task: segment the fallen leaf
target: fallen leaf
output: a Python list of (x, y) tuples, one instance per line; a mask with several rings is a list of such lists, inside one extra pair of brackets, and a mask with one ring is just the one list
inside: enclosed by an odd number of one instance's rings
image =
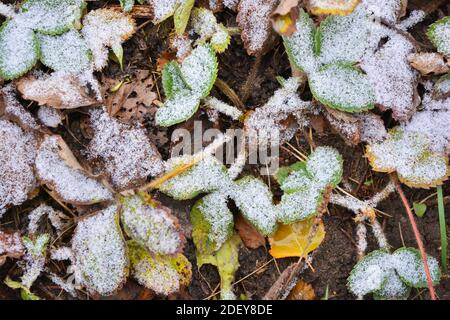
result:
[(442, 54), (433, 52), (435, 53), (413, 53), (408, 56), (408, 60), (412, 67), (419, 71), (423, 75), (429, 75), (434, 74), (434, 75), (447, 73), (450, 69), (450, 65), (446, 58)]
[(333, 130), (339, 134), (347, 144), (352, 146), (356, 145), (361, 142), (361, 128), (360, 123), (354, 115), (329, 108), (326, 108), (326, 111), (324, 113), (325, 117), (328, 121)]
[(304, 257), (309, 253), (318, 248), (325, 236), (325, 229), (322, 221), (320, 220), (316, 228), (315, 225), (315, 217), (307, 220), (301, 221), (288, 225), (280, 225), (275, 233), (269, 240), (271, 246), (270, 253), (274, 258), (295, 257)]
[(334, 15), (348, 15), (353, 12), (353, 11), (361, 0), (310, 0), (309, 5), (311, 12), (316, 15), (323, 15), (327, 14)]
[(289, 36), (296, 31), (296, 23), (298, 16), (299, 12), (298, 8), (299, 0), (282, 0), (271, 16), (272, 26), (277, 33), (284, 36)]
[(17, 259), (24, 255), (25, 251), (25, 247), (24, 246), (19, 232), (10, 233), (0, 230), (0, 266), (3, 265), (7, 257), (13, 258)]
[(316, 298), (315, 292), (313, 287), (309, 284), (304, 281), (304, 280), (300, 279), (290, 293), (287, 298), (287, 300), (315, 300)]
[(266, 241), (264, 237), (241, 215), (238, 215), (235, 220), (235, 227), (238, 232), (240, 237), (241, 237), (242, 241), (247, 248), (254, 249), (265, 245)]
[(67, 73), (55, 72), (49, 75), (41, 74), (38, 76), (30, 75), (19, 79), (16, 84), (18, 90), (24, 99), (36, 101), (40, 105), (47, 105), (59, 109), (70, 109), (87, 106), (90, 106), (101, 102), (89, 89), (86, 82), (76, 75)]

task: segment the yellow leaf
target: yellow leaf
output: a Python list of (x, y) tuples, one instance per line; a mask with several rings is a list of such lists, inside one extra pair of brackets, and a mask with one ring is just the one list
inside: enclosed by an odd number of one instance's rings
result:
[(314, 289), (312, 286), (301, 279), (297, 283), (290, 293), (287, 298), (287, 300), (315, 300), (316, 297)]
[(326, 14), (337, 15), (348, 15), (353, 12), (353, 11), (358, 4), (360, 0), (310, 0), (310, 4), (311, 12), (316, 15)]
[(322, 221), (320, 221), (317, 227), (314, 227), (314, 218), (287, 225), (281, 225), (275, 233), (269, 240), (271, 246), (270, 253), (274, 258), (295, 257), (305, 256), (310, 252), (318, 248), (325, 236), (325, 229)]

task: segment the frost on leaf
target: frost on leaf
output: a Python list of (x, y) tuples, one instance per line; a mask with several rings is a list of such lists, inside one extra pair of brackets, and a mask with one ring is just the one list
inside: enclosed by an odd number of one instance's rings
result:
[(376, 171), (389, 173), (396, 171), (399, 177), (400, 181), (411, 187), (424, 188), (434, 187), (443, 183), (448, 177), (448, 162), (447, 157), (434, 153), (430, 147), (430, 141), (425, 134), (413, 131), (406, 131), (400, 128), (395, 128), (390, 132), (388, 137), (384, 142), (372, 144), (367, 146), (366, 154), (372, 167)]
[(343, 163), (342, 158), (338, 151), (330, 147), (318, 147), (310, 156), (306, 162), (298, 162), (288, 167), (283, 167), (278, 170), (275, 177), (284, 193), (278, 206), (279, 212), (279, 220), (285, 224), (309, 218), (317, 214), (326, 199), (329, 188), (334, 188), (340, 183), (343, 172)]
[(79, 27), (82, 12), (86, 5), (84, 0), (67, 0), (63, 1), (59, 0), (26, 0), (21, 7), (21, 14), (17, 20), (24, 20), (30, 27), (39, 32), (53, 35), (60, 34), (69, 30), (69, 29)]
[(178, 253), (182, 250), (185, 242), (185, 238), (182, 232), (177, 218), (171, 214), (170, 209), (150, 199), (146, 200), (143, 195), (135, 195), (122, 198), (121, 218), (126, 234), (143, 246), (151, 253), (165, 255)]
[(266, 184), (259, 179), (251, 176), (247, 176), (237, 181), (233, 187), (231, 194), (231, 197), (246, 219), (262, 234), (266, 236), (271, 234), (276, 230), (277, 226), (276, 222), (277, 218), (277, 212), (272, 200), (272, 194)]
[(60, 235), (65, 225), (61, 219), (61, 216), (63, 216), (62, 212), (54, 210), (53, 208), (49, 206), (44, 203), (42, 203), (28, 214), (29, 223), (28, 224), (28, 233), (31, 235), (37, 234), (39, 228), (39, 224), (41, 220), (41, 218), (47, 216), (50, 221), (52, 225), (56, 230), (58, 235)]
[(309, 2), (310, 8), (312, 13), (316, 15), (328, 14), (335, 15), (347, 15), (353, 12), (353, 11), (360, 1), (361, 0), (310, 0)]
[(236, 19), (239, 26), (242, 30), (241, 37), (248, 54), (251, 55), (256, 55), (262, 51), (271, 33), (271, 26), (270, 15), (277, 5), (277, 0), (241, 0), (237, 7), (238, 14)]
[(17, 78), (29, 71), (37, 62), (39, 55), (39, 45), (33, 30), (20, 26), (15, 20), (6, 20), (0, 28), (0, 76), (5, 79), (12, 79)]
[(175, 11), (180, 0), (148, 0), (149, 4), (152, 9), (153, 13), (153, 24), (157, 24), (163, 21), (173, 15)]
[(20, 125), (24, 129), (32, 131), (41, 129), (40, 126), (32, 115), (19, 101), (16, 94), (14, 85), (11, 83), (2, 88), (0, 91), (1, 96), (3, 99), (3, 105), (0, 100), (0, 106), (5, 108), (2, 110), (5, 119), (10, 120)]
[(0, 217), (9, 207), (23, 203), (28, 198), (28, 194), (35, 188), (36, 184), (35, 175), (33, 171), (33, 164), (36, 156), (37, 142), (33, 134), (25, 131), (15, 124), (6, 120), (0, 119), (0, 161), (1, 165), (0, 176)]
[[(404, 282), (409, 286), (416, 288), (427, 288), (427, 282), (424, 265), (419, 250), (412, 248), (401, 248), (392, 253), (392, 264), (400, 278)], [(433, 285), (439, 284), (441, 275), (439, 265), (435, 258), (427, 255), (427, 261)]]
[(86, 217), (79, 221), (74, 233), (72, 240), (72, 249), (74, 253), (75, 261), (75, 278), (78, 283), (85, 287), (91, 292), (96, 292), (102, 295), (109, 295), (120, 289), (128, 274), (128, 262), (126, 244), (120, 229), (119, 222), (118, 209), (116, 205), (112, 205), (91, 216)]
[(86, 43), (79, 32), (74, 30), (72, 30), (60, 35), (53, 36), (51, 35), (38, 34), (38, 38), (40, 46), (40, 61), (46, 66), (56, 71), (61, 71), (73, 73), (79, 73), (88, 70), (90, 66), (91, 55)]
[(389, 276), (390, 270), (389, 260), (390, 254), (383, 250), (376, 250), (367, 255), (355, 265), (348, 278), (347, 283), (348, 288), (353, 294), (362, 296), (371, 292), (381, 289), (386, 282)]
[(85, 106), (89, 106), (99, 103), (97, 97), (92, 94), (89, 89), (92, 80), (90, 77), (86, 78), (82, 76), (64, 72), (54, 72), (49, 75), (40, 73), (21, 78), (17, 83), (17, 88), (24, 99), (37, 101), (39, 105), (46, 105), (58, 109), (71, 109)]
[(191, 215), (190, 216), (193, 229), (192, 234), (193, 240), (197, 250), (202, 254), (210, 254), (220, 249), (220, 248), (231, 236), (233, 232), (233, 216), (227, 205), (227, 195), (220, 192), (221, 191), (217, 191), (210, 194), (197, 201), (191, 211)]
[(450, 97), (450, 73), (447, 73), (439, 78), (434, 87), (435, 95), (438, 97)]
[(450, 16), (448, 16), (432, 24), (427, 31), (427, 35), (433, 44), (437, 49), (437, 51), (447, 56), (450, 56)]
[(325, 230), (323, 222), (321, 220), (316, 227), (315, 225), (314, 218), (297, 222), (287, 225), (280, 225), (275, 233), (269, 238), (270, 246), (271, 246), (270, 253), (274, 258), (295, 257), (306, 257), (311, 252), (318, 248), (324, 239), (325, 235)]
[(168, 63), (163, 70), (163, 85), (165, 94), (167, 99), (163, 106), (158, 109), (155, 118), (157, 124), (163, 126), (170, 126), (186, 120), (192, 116), (197, 110), (200, 103), (200, 99), (205, 98), (209, 93), (216, 79), (218, 67), (217, 58), (211, 46), (207, 45), (200, 45), (192, 51), (189, 56), (184, 59), (180, 66), (175, 62)]
[(388, 23), (388, 24), (395, 25), (398, 19), (405, 15), (406, 11), (406, 5), (407, 1), (401, 0), (385, 0), (381, 1), (377, 0), (362, 0), (362, 5), (366, 7), (366, 10), (376, 18)]
[(24, 287), (30, 289), (32, 285), (44, 269), (45, 264), (46, 260), (46, 252), (48, 243), (50, 239), (49, 234), (42, 234), (33, 239), (27, 237), (23, 237), (23, 243), (26, 249), (26, 253), (24, 258), (25, 264), (23, 268), (24, 272), (21, 278), (21, 282)]
[(357, 112), (364, 111), (374, 108), (375, 98), (371, 84), (366, 76), (353, 66), (338, 64), (332, 64), (324, 67), (310, 77), (310, 88), (315, 98), (325, 105), (338, 110), (349, 112)]
[[(347, 284), (349, 290), (356, 295), (362, 296), (368, 293), (374, 293), (374, 298), (379, 299), (407, 299), (411, 287), (418, 288), (427, 288), (427, 282), (424, 266), (419, 249), (402, 247), (391, 254), (384, 250), (377, 250), (372, 252), (357, 263), (351, 272)], [(427, 255), (427, 262), (429, 267), (433, 285), (439, 284), (441, 275), (439, 265), (435, 258)]]
[(132, 240), (127, 242), (129, 252), (131, 267), (131, 273), (136, 280), (142, 285), (154, 291), (158, 294), (166, 296), (178, 292), (181, 287), (188, 286), (191, 280), (192, 276), (191, 264), (185, 256), (179, 253), (174, 255), (152, 255), (143, 247), (137, 242)]
[(64, 118), (64, 115), (59, 111), (52, 107), (46, 106), (48, 105), (44, 105), (39, 108), (37, 115), (38, 118), (42, 124), (48, 127), (57, 128), (62, 122)]
[(232, 300), (236, 299), (235, 295), (232, 290), (232, 284), (234, 280), (235, 273), (239, 266), (239, 247), (241, 243), (240, 237), (235, 233), (229, 240), (227, 240), (217, 252), (213, 254), (202, 254), (197, 251), (197, 264), (198, 268), (205, 264), (211, 264), (217, 266), (221, 281), (221, 300)]
[[(214, 156), (208, 156), (188, 170), (170, 179), (159, 186), (159, 190), (177, 200), (185, 200), (193, 198), (201, 193), (210, 192), (226, 188), (230, 185), (231, 181), (223, 164), (219, 162)], [(166, 164), (166, 173), (188, 163), (193, 160), (193, 156), (183, 156), (169, 159)]]
[(156, 176), (163, 171), (163, 163), (160, 154), (154, 145), (149, 139), (143, 127), (137, 124), (125, 124), (112, 117), (103, 109), (98, 108), (91, 111), (90, 123), (94, 135), (88, 147), (89, 157), (93, 160), (98, 159), (102, 162), (100, 165), (109, 176), (112, 184), (116, 189), (121, 190), (137, 186), (145, 182), (148, 175)]
[(197, 43), (200, 43), (208, 41), (214, 50), (219, 53), (223, 52), (228, 47), (231, 38), (229, 33), (226, 27), (222, 24), (218, 23), (212, 11), (202, 8), (194, 8), (192, 13), (191, 24), (192, 31), (199, 36)]
[(98, 9), (90, 12), (83, 18), (83, 26), (81, 32), (86, 42), (87, 46), (92, 52), (93, 64), (94, 70), (100, 70), (106, 66), (108, 58), (108, 48), (111, 48), (119, 60), (121, 61), (120, 53), (122, 52), (122, 43), (131, 37), (135, 31), (135, 22), (128, 16), (120, 12), (109, 9)]
[(25, 251), (25, 247), (24, 246), (19, 232), (10, 233), (0, 230), (0, 266), (3, 265), (7, 257), (14, 258), (18, 258), (22, 257)]
[(45, 184), (51, 189), (65, 202), (76, 204), (89, 204), (96, 203), (108, 200), (112, 200), (112, 195), (110, 191), (99, 182), (93, 178), (88, 176), (87, 174), (78, 163), (68, 147), (60, 136), (45, 136), (39, 147), (35, 162), (37, 176), (40, 181)]

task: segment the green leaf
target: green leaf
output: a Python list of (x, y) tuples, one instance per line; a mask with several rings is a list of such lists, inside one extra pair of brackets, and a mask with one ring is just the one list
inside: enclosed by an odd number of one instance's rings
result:
[(185, 34), (184, 33), (188, 23), (192, 8), (193, 8), (195, 1), (196, 0), (185, 0), (179, 4), (174, 13), (174, 18), (175, 32), (179, 35)]
[(86, 6), (85, 0), (26, 0), (21, 7), (21, 19), (25, 20), (25, 23), (33, 29), (44, 34), (55, 35), (61, 34), (72, 28), (78, 28), (81, 26), (80, 19)]
[(210, 194), (197, 201), (191, 210), (192, 237), (197, 250), (202, 254), (210, 254), (219, 249), (231, 236), (233, 232), (233, 216), (227, 205), (227, 195), (217, 191)]
[(17, 78), (29, 71), (36, 63), (39, 57), (39, 45), (37, 40), (33, 31), (18, 24), (13, 20), (6, 20), (0, 28), (0, 76), (6, 80), (9, 80)]
[(72, 240), (72, 248), (75, 258), (75, 276), (78, 282), (87, 288), (89, 292), (96, 292), (102, 295), (111, 295), (120, 288), (127, 278), (129, 265), (127, 255), (125, 242), (120, 228), (119, 221), (118, 209), (116, 205), (112, 205), (101, 211), (80, 220), (75, 230)]
[(21, 292), (20, 292), (22, 300), (41, 300), (40, 297), (32, 293), (31, 292), (30, 290), (21, 283), (16, 281), (11, 280), (9, 277), (5, 277), (7, 278), (4, 280), (4, 284), (13, 289), (21, 289)]
[(335, 149), (331, 147), (318, 147), (309, 157), (306, 163), (306, 169), (313, 177), (314, 181), (318, 184), (323, 187), (327, 186), (336, 187), (341, 181), (343, 173), (343, 162), (342, 157), (339, 152)]
[(373, 292), (374, 298), (376, 300), (406, 300), (410, 294), (411, 288), (403, 282), (399, 277), (394, 270), (389, 271), (389, 276), (385, 283), (382, 285), (381, 289), (377, 290)]
[(230, 34), (227, 28), (222, 24), (217, 22), (217, 20), (212, 11), (204, 8), (194, 8), (192, 12), (191, 27), (193, 32), (194, 32), (200, 37), (195, 41), (198, 43), (203, 43), (209, 40), (212, 47), (216, 52), (220, 53), (224, 51), (228, 46), (230, 42), (231, 38)]
[(184, 79), (193, 92), (201, 98), (207, 97), (217, 78), (218, 66), (217, 58), (214, 51), (210, 45), (198, 45), (191, 53), (188, 57), (184, 59), (181, 66), (181, 70)]
[(123, 48), (121, 44), (119, 43), (113, 43), (111, 47), (112, 51), (117, 59), (118, 62), (121, 70), (123, 70)]
[[(418, 249), (412, 248), (401, 248), (392, 253), (392, 264), (397, 273), (402, 280), (403, 281), (410, 286), (416, 288), (427, 288), (427, 281), (424, 267), (420, 252)], [(441, 274), (438, 261), (434, 257), (427, 255), (427, 260), (433, 285), (439, 284), (441, 276)]]
[(321, 22), (316, 34), (315, 41), (316, 52), (319, 58), (321, 64), (338, 63), (336, 62), (353, 64), (360, 61), (366, 49), (369, 34), (368, 21), (365, 10), (357, 9), (351, 14), (346, 16), (336, 15), (331, 15)]
[(450, 15), (441, 19), (430, 25), (427, 31), (427, 35), (430, 40), (437, 49), (437, 51), (447, 56), (450, 56), (450, 40), (449, 36), (450, 30)]
[(162, 82), (165, 95), (169, 99), (174, 98), (175, 95), (190, 89), (187, 85), (183, 78), (179, 64), (175, 61), (171, 61), (164, 65), (162, 72)]
[[(208, 156), (188, 170), (170, 179), (159, 186), (159, 190), (177, 200), (184, 200), (191, 199), (202, 193), (228, 188), (232, 182), (227, 173), (226, 169), (222, 163), (212, 156)], [(194, 158), (191, 156), (183, 156), (169, 159), (167, 165), (167, 173), (179, 166), (189, 163)]]
[(427, 209), (427, 206), (423, 203), (413, 202), (413, 208), (415, 213), (418, 217), (422, 218), (425, 213)]
[(230, 195), (244, 216), (259, 232), (265, 236), (272, 234), (277, 229), (277, 210), (272, 201), (272, 194), (266, 184), (259, 179), (251, 176), (247, 176), (235, 182)]
[(312, 74), (309, 79), (310, 88), (315, 98), (323, 104), (331, 108), (340, 110), (346, 112), (359, 112), (368, 110), (374, 108), (375, 100), (374, 92), (367, 76), (354, 67), (349, 65), (341, 64), (331, 64), (321, 68), (319, 72)]
[(185, 90), (176, 94), (171, 98), (167, 99), (162, 107), (158, 108), (155, 117), (155, 121), (157, 125), (164, 127), (168, 127), (185, 121), (194, 115), (198, 109), (200, 104), (200, 98), (190, 90)]
[(38, 236), (34, 241), (25, 235), (22, 239), (23, 243), (26, 248), (28, 253), (31, 254), (32, 257), (36, 258), (41, 256), (45, 254), (45, 252), (47, 249), (48, 242), (50, 239), (50, 235), (46, 233)]
[(376, 250), (367, 255), (356, 264), (352, 270), (347, 280), (347, 287), (354, 295), (364, 295), (374, 291), (380, 290), (386, 283), (390, 275), (390, 254), (384, 250)]
[(38, 34), (38, 38), (40, 43), (41, 53), (40, 59), (44, 65), (56, 71), (63, 71), (73, 73), (79, 73), (89, 69), (91, 61), (91, 54), (84, 40), (78, 31), (72, 30), (61, 35), (57, 36)]
[(164, 207), (150, 199), (145, 199), (140, 195), (133, 195), (135, 196), (122, 197), (121, 200), (122, 205), (121, 218), (126, 234), (131, 238), (138, 242), (151, 252), (157, 254), (174, 254), (181, 251), (185, 243), (185, 238), (178, 223), (178, 219), (171, 214), (170, 209)]
[(316, 58), (315, 49), (315, 42), (314, 42), (316, 31), (313, 20), (309, 16), (302, 8), (296, 23), (296, 31), (289, 37), (284, 36), (283, 39), (287, 54), (291, 63), (301, 70), (309, 74), (316, 72), (319, 66)]
[(133, 8), (135, 1), (133, 0), (120, 0), (120, 4), (122, 8), (125, 12), (130, 12)]
[(208, 255), (202, 254), (197, 250), (197, 264), (198, 268), (205, 264), (211, 264), (217, 267), (221, 280), (221, 300), (234, 300), (236, 298), (232, 290), (232, 284), (235, 277), (235, 273), (239, 266), (239, 247), (241, 240), (237, 234), (235, 234), (227, 241), (226, 241), (220, 249), (216, 253)]
[(142, 285), (154, 291), (158, 294), (167, 295), (178, 292), (182, 286), (188, 286), (192, 277), (192, 268), (191, 264), (185, 256), (179, 253), (175, 255), (152, 255), (136, 241), (132, 240), (127, 242), (131, 267), (131, 272), (134, 278)]
[(223, 24), (219, 24), (216, 31), (213, 35), (210, 40), (210, 43), (212, 47), (217, 53), (221, 53), (225, 51), (228, 47), (231, 41), (231, 37), (228, 30)]

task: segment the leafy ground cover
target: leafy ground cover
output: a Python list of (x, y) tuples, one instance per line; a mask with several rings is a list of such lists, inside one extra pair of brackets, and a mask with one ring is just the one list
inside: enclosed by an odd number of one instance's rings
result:
[[(0, 7), (0, 299), (450, 299), (447, 246), (448, 178), (450, 86), (450, 7), (445, 1), (363, 0), (237, 0), (201, 1), (187, 0), (95, 1), (73, 0), (29, 0), (21, 2), (1, 1)], [(224, 163), (217, 158), (222, 147), (232, 142), (228, 129), (239, 129), (246, 133), (233, 161)], [(215, 129), (214, 141), (202, 141), (196, 150), (179, 155), (183, 142), (178, 133), (205, 133)], [(266, 162), (251, 163), (253, 147), (270, 144), (280, 151), (270, 159), (280, 166), (271, 173)]]

